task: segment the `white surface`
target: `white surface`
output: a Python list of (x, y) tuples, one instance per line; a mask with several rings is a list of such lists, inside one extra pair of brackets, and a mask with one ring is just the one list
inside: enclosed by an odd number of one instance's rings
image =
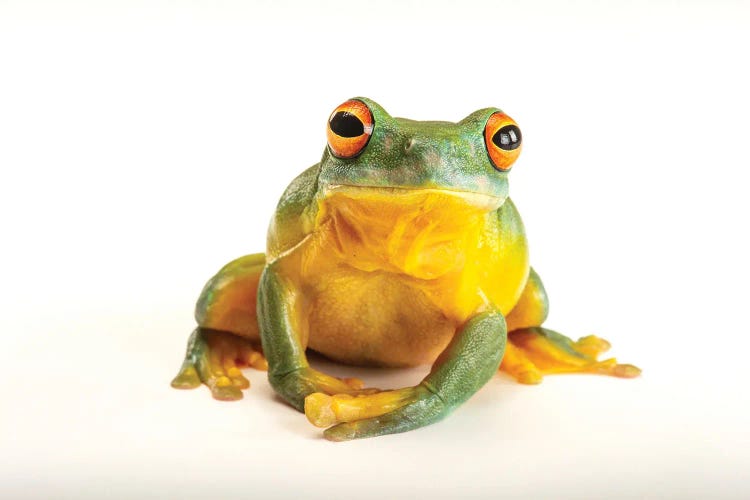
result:
[[(460, 3), (461, 8), (435, 2), (372, 3), (324, 2), (314, 7), (283, 2), (0, 2), (0, 131), (3, 339), (0, 351), (0, 498), (297, 498), (747, 498), (750, 443), (748, 428), (747, 223), (750, 9), (741, 2), (612, 2)], [(612, 341), (614, 356), (644, 368), (643, 378), (629, 381), (586, 376), (550, 377), (539, 387), (524, 387), (498, 376), (443, 423), (406, 434), (340, 444), (325, 442), (305, 418), (274, 399), (262, 372), (247, 371), (254, 387), (237, 403), (214, 402), (205, 389), (180, 393), (169, 388), (192, 326), (192, 306), (205, 280), (230, 258), (263, 249), (266, 225), (280, 193), (295, 174), (318, 160), (324, 146), (324, 123), (331, 109), (352, 95), (369, 95), (398, 117), (457, 120), (481, 107), (497, 105), (516, 118), (524, 132), (525, 149), (511, 176), (511, 192), (527, 225), (533, 260), (552, 296), (549, 326), (574, 336), (595, 332)], [(333, 373), (363, 376), (370, 385), (387, 387), (415, 382), (425, 370), (380, 373), (337, 367)]]

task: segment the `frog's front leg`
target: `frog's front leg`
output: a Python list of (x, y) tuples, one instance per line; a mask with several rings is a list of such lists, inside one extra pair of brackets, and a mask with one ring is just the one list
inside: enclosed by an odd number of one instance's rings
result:
[(262, 275), (258, 293), (258, 321), (263, 349), (268, 362), (268, 377), (270, 383), (277, 393), (298, 410), (303, 412), (305, 397), (313, 393), (338, 394), (357, 394), (378, 392), (374, 389), (363, 389), (363, 382), (355, 378), (339, 379), (325, 374), (310, 367), (305, 354), (305, 347), (294, 324), (297, 317), (296, 311), (295, 290), (278, 272), (274, 264), (267, 265)]
[(376, 436), (407, 431), (434, 423), (446, 416), (475, 393), (496, 373), (504, 352), (506, 341), (506, 324), (501, 312), (491, 311), (478, 314), (466, 322), (436, 361), (429, 375), (417, 386), (369, 395), (338, 395), (310, 394), (305, 401), (305, 413), (312, 423), (321, 427), (333, 426), (325, 431), (325, 437), (330, 440), (339, 441)]
[(541, 280), (535, 271), (531, 269), (525, 288), (517, 304), (507, 317), (508, 329), (508, 347), (500, 369), (508, 373), (521, 383), (530, 384), (539, 384), (545, 374), (566, 373), (593, 373), (611, 375), (626, 378), (634, 377), (640, 374), (640, 369), (630, 364), (618, 364), (615, 358), (598, 361), (598, 356), (610, 348), (609, 342), (593, 335), (581, 338), (575, 341), (557, 332), (541, 327), (548, 314), (548, 299)]

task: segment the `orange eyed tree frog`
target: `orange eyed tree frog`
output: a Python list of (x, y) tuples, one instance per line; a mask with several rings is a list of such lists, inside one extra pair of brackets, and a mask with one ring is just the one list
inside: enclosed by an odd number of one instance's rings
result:
[[(634, 378), (641, 371), (634, 366), (597, 358), (610, 344), (592, 335), (575, 341), (542, 326), (548, 311), (548, 299), (539, 276), (530, 266), (523, 223), (508, 194), (508, 173), (521, 151), (522, 135), (517, 123), (498, 108), (479, 109), (457, 123), (394, 118), (369, 98), (354, 98), (335, 108), (327, 123), (327, 144), (320, 162), (301, 173), (283, 193), (269, 227), (266, 253), (244, 256), (226, 265), (206, 284), (196, 306), (197, 327), (189, 339), (186, 359), (172, 386), (189, 389), (206, 383), (216, 399), (238, 400), (249, 383), (239, 369), (245, 365), (268, 370), (269, 383), (281, 397), (319, 427), (326, 427), (325, 438), (338, 441), (406, 431), (437, 422), (468, 399), (500, 369), (524, 384), (538, 384), (547, 373), (584, 372)], [(308, 349), (345, 364), (390, 367), (432, 364), (431, 372), (417, 385), (393, 390), (366, 389), (361, 380), (335, 378), (310, 367), (305, 353)]]

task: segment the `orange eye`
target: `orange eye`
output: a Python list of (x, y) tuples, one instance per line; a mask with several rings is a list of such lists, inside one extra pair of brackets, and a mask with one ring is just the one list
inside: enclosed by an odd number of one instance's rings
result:
[(522, 141), (521, 132), (514, 120), (507, 115), (501, 112), (495, 112), (489, 118), (486, 124), (484, 133), (486, 146), (489, 156), (495, 168), (501, 171), (508, 171), (519, 155), (521, 150), (521, 143)]
[(372, 114), (366, 104), (358, 100), (350, 100), (335, 108), (328, 121), (327, 138), (330, 149), (334, 156), (341, 158), (352, 158), (361, 153), (368, 142), (374, 127), (374, 122)]

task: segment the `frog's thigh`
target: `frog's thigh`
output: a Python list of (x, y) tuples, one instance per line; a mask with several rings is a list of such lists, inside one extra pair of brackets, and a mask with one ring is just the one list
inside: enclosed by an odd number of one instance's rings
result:
[(267, 363), (260, 350), (256, 308), (256, 300), (259, 277), (265, 264), (264, 254), (253, 254), (235, 260), (222, 268), (205, 286), (196, 306), (196, 319), (199, 325), (190, 337), (184, 361), (179, 373), (172, 382), (173, 387), (182, 389), (199, 387), (202, 383), (208, 386), (216, 399), (234, 400), (242, 398), (241, 389), (249, 387), (249, 381), (241, 374), (240, 367), (251, 366), (258, 369), (267, 369)]
[(539, 326), (546, 320), (549, 308), (548, 299), (546, 292), (540, 278), (533, 268), (530, 268), (528, 279), (523, 291), (519, 299), (514, 307), (506, 317), (507, 327), (509, 332), (522, 328), (528, 327)]
[(546, 292), (537, 273), (531, 268), (526, 286), (518, 302), (507, 318), (509, 332), (506, 352), (500, 369), (508, 373), (521, 383), (532, 384), (540, 383), (544, 374), (565, 373), (595, 373), (626, 377), (637, 376), (641, 370), (631, 365), (621, 365), (613, 358), (600, 361), (596, 358), (609, 348), (609, 342), (596, 336), (588, 336), (575, 341), (561, 334), (541, 327), (548, 314), (549, 306)]
[(256, 342), (260, 341), (256, 307), (258, 288), (261, 274), (265, 265), (265, 254), (253, 254), (236, 259), (225, 266), (212, 278), (207, 282), (196, 305), (195, 316), (200, 327), (229, 332)]

